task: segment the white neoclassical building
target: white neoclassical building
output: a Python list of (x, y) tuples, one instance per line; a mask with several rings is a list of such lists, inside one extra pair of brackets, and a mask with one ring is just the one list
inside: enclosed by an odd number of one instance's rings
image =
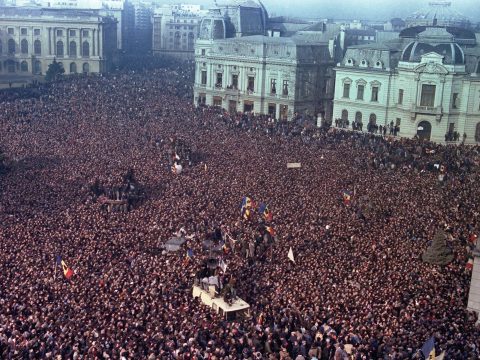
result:
[(45, 9), (37, 8), (5, 7), (0, 9), (0, 74), (44, 75), (54, 58), (63, 65), (66, 74), (75, 73), (105, 72), (109, 70), (117, 47), (116, 38), (116, 21), (109, 17), (100, 16), (97, 10)]
[[(239, 111), (268, 114), (274, 118), (288, 120), (292, 119), (295, 113), (315, 116), (320, 113), (326, 118), (331, 118), (334, 82), (333, 71), (336, 50), (335, 41), (336, 35), (326, 29), (325, 24), (314, 24), (288, 37), (265, 36), (266, 30), (265, 25), (266, 13), (262, 6), (249, 2), (239, 6), (239, 10), (226, 16), (222, 9), (212, 9), (209, 15), (201, 20), (199, 38), (195, 44), (195, 71), (194, 100), (196, 104), (204, 104), (222, 107), (231, 112)], [(236, 14), (237, 18), (232, 22), (231, 14)]]
[(366, 131), (377, 131), (380, 126), (388, 128), (396, 126), (400, 136), (407, 137), (418, 137), (438, 142), (454, 140), (471, 144), (480, 143), (480, 49), (474, 32), (461, 28), (438, 26), (415, 26), (402, 30), (398, 39), (381, 43), (354, 46), (346, 50), (344, 58), (336, 67), (336, 78), (334, 104), (334, 125), (352, 127)]

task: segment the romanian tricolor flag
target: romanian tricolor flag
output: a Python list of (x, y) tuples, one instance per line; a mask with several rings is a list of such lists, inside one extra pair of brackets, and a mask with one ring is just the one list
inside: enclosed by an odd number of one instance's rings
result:
[(249, 197), (245, 197), (242, 199), (241, 208), (241, 216), (246, 220), (248, 220), (250, 218), (251, 212), (250, 210), (253, 206), (253, 202), (251, 198)]
[(272, 229), (274, 228), (270, 226), (266, 226), (265, 229), (272, 237), (275, 236), (276, 233), (274, 229)]
[(267, 204), (263, 203), (260, 203), (259, 208), (259, 213), (262, 214), (262, 215), (266, 221), (272, 221), (273, 217), (273, 215), (270, 211)]
[(249, 220), (250, 219), (251, 213), (250, 209), (246, 208), (242, 208), (242, 216), (245, 220)]
[(345, 205), (348, 205), (350, 202), (352, 197), (351, 192), (347, 191), (343, 191), (343, 201)]
[(74, 273), (72, 269), (68, 267), (64, 260), (60, 260), (61, 264), (64, 274), (65, 278), (69, 280), (73, 275)]
[(435, 342), (434, 337), (429, 338), (424, 344), (421, 349), (421, 351), (423, 354), (424, 358), (430, 360), (434, 360), (435, 358)]

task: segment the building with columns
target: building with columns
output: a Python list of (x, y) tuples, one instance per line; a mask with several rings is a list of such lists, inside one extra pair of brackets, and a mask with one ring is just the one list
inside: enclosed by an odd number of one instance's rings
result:
[[(204, 104), (222, 107), (231, 112), (239, 111), (267, 114), (276, 119), (291, 120), (296, 113), (316, 117), (319, 113), (325, 118), (331, 118), (334, 82), (333, 69), (337, 52), (341, 49), (336, 42), (336, 35), (329, 31), (324, 23), (307, 26), (288, 37), (266, 36), (267, 15), (263, 7), (248, 0), (247, 3), (229, 7), (229, 15), (221, 8), (211, 9), (209, 15), (201, 19), (199, 39), (195, 42), (195, 69), (194, 102), (198, 105)], [(234, 14), (239, 17), (231, 21)]]
[(113, 18), (100, 16), (97, 10), (46, 9), (5, 7), (0, 9), (0, 74), (28, 74), (41, 75), (46, 73), (49, 64), (53, 62), (54, 58), (63, 65), (66, 74), (76, 73), (105, 72), (110, 70), (117, 47), (116, 30), (116, 22)]
[(376, 132), (380, 126), (390, 128), (397, 126), (398, 135), (405, 137), (417, 137), (438, 142), (452, 141), (473, 144), (480, 144), (480, 49), (475, 32), (462, 28), (435, 25), (425, 26), (409, 27), (401, 31), (398, 39), (381, 43), (354, 46), (347, 49), (344, 58), (336, 67), (336, 79), (334, 105), (334, 125), (360, 130)]

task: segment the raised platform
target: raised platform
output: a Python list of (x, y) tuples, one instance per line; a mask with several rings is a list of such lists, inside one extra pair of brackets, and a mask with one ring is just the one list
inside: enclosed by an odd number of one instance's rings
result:
[(202, 303), (212, 308), (215, 312), (219, 313), (227, 320), (231, 320), (236, 318), (237, 316), (242, 315), (249, 314), (250, 305), (238, 297), (231, 305), (225, 302), (222, 297), (215, 297), (214, 295), (215, 293), (214, 286), (210, 286), (210, 291), (208, 292), (196, 285), (194, 285), (192, 290), (192, 294), (194, 298), (199, 297)]

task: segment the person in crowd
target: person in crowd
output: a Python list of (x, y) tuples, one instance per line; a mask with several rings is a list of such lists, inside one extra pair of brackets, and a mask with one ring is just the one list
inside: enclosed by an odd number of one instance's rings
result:
[[(288, 122), (261, 115), (229, 113), (217, 108), (192, 104), (192, 64), (172, 63), (162, 68), (147, 66), (100, 76), (78, 76), (38, 88), (33, 95), (0, 95), (0, 145), (12, 164), (0, 180), (0, 359), (409, 359), (415, 357), (425, 341), (434, 335), (437, 354), (445, 350), (447, 359), (474, 359), (480, 357), (480, 331), (466, 307), (471, 272), (466, 270), (471, 234), (479, 231), (479, 147), (443, 146), (414, 139), (400, 139), (334, 129), (318, 129), (303, 122)], [(226, 321), (191, 295), (191, 288), (210, 252), (202, 247), (204, 240), (213, 238), (227, 245), (222, 256), (237, 296), (251, 304), (250, 316)], [(123, 212), (106, 212), (92, 188), (112, 189), (125, 183), (124, 176), (132, 170), (143, 191), (142, 203)], [(438, 228), (444, 229), (455, 260), (442, 268), (422, 262), (421, 256)], [(167, 149), (162, 145), (180, 137), (189, 147), (189, 163), (180, 174), (172, 172)], [(180, 229), (188, 241), (189, 255), (156, 251)], [(253, 205), (249, 219), (243, 219), (238, 208), (244, 195), (267, 204), (272, 215), (267, 221)], [(74, 272), (67, 280), (57, 262), (58, 255)], [(286, 169), (286, 162), (301, 162), (301, 169)], [(276, 233), (263, 242), (266, 225)], [(438, 172), (448, 173), (441, 187), (438, 182)], [(292, 248), (295, 263), (286, 255)], [(351, 194), (347, 202), (342, 195), (346, 190)]]

